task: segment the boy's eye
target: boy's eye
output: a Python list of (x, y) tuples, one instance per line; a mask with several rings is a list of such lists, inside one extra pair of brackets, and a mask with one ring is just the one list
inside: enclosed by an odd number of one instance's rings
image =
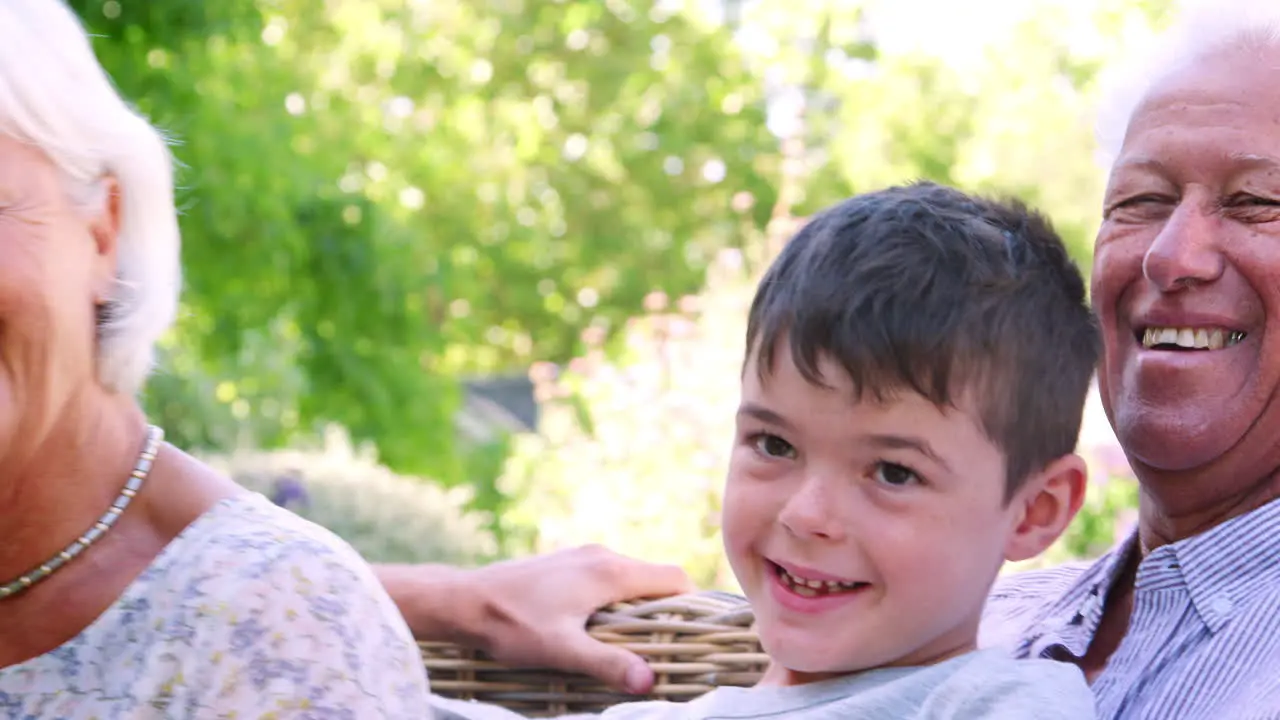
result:
[(757, 451), (768, 457), (783, 458), (790, 458), (795, 456), (795, 448), (789, 443), (776, 435), (766, 434), (759, 434), (752, 439), (752, 443)]
[(919, 482), (919, 477), (915, 472), (904, 466), (892, 463), (882, 462), (877, 464), (874, 476), (877, 481), (891, 486), (900, 487)]

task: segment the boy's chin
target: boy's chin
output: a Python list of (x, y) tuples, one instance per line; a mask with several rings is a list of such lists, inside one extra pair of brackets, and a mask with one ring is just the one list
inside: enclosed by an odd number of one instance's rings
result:
[(798, 638), (793, 633), (785, 637), (771, 637), (767, 631), (761, 633), (762, 643), (771, 660), (759, 684), (770, 686), (790, 686), (822, 681), (859, 672), (873, 666), (860, 662), (855, 658), (832, 656), (824, 657), (824, 651), (833, 644), (828, 637), (824, 643), (822, 638)]
[(775, 660), (770, 663), (757, 686), (765, 686), (780, 687), (801, 685), (833, 679), (856, 673), (859, 670), (831, 671), (821, 671), (811, 672), (789, 668)]

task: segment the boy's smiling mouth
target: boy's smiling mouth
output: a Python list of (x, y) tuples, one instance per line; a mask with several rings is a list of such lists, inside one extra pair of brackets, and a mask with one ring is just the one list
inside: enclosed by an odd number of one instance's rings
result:
[[(867, 582), (838, 579), (821, 573), (793, 568), (789, 569), (767, 559), (766, 562), (782, 586), (789, 591), (801, 597), (812, 598), (832, 595), (847, 594), (870, 586)], [(817, 575), (820, 577), (806, 577), (810, 575)]]

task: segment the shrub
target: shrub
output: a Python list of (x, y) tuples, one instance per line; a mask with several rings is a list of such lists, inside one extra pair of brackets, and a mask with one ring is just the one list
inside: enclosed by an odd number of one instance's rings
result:
[(434, 562), (469, 565), (492, 559), (497, 554), (493, 536), (485, 529), (486, 517), (465, 509), (471, 498), (468, 488), (442, 488), (426, 480), (397, 475), (376, 463), (371, 453), (356, 450), (342, 431), (332, 429), (326, 433), (323, 448), (269, 451), (240, 451), (205, 459), (249, 489), (263, 494), (287, 508), (341, 536), (371, 562)]

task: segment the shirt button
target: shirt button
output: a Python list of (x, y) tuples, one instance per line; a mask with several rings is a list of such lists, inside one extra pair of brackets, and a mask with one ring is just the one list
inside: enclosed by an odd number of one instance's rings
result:
[(1225, 616), (1231, 613), (1234, 609), (1234, 605), (1232, 601), (1225, 597), (1217, 597), (1211, 602), (1210, 607), (1214, 613), (1221, 616)]

